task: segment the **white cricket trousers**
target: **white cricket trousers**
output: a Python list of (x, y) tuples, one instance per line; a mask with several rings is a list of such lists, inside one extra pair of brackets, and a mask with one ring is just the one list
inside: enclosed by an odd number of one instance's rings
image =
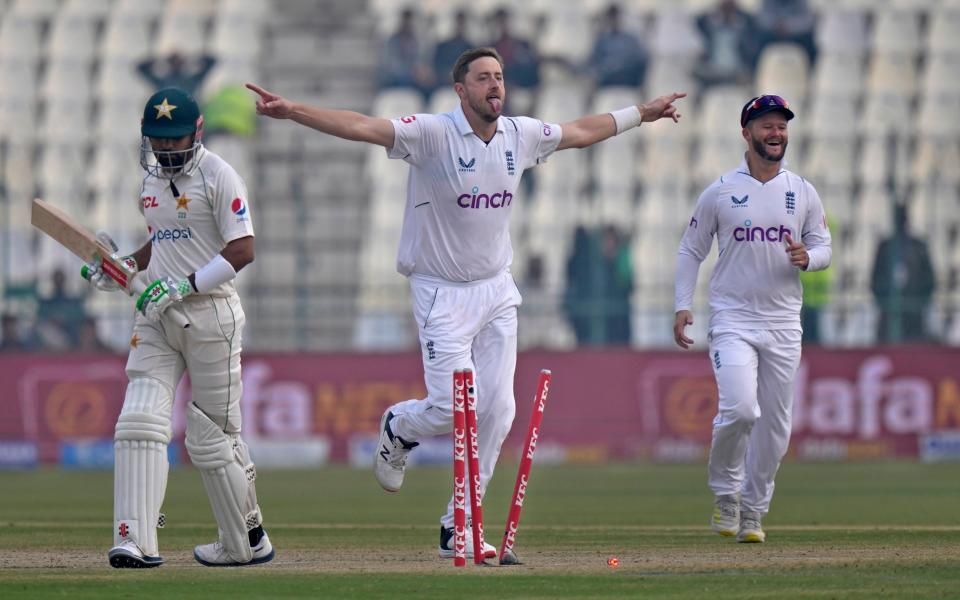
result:
[[(452, 395), (452, 375), (457, 368), (473, 368), (475, 376), (481, 487), (485, 490), (494, 470), (503, 442), (510, 430), (515, 414), (515, 402), (513, 389), (517, 349), (517, 312), (522, 300), (511, 274), (505, 272), (489, 279), (465, 283), (454, 283), (417, 275), (410, 276), (414, 315), (419, 331), (427, 398), (407, 400), (390, 407), (395, 416), (391, 423), (392, 432), (407, 441), (414, 441), (425, 437), (451, 433), (453, 424)], [(453, 526), (453, 496), (440, 523), (448, 528)]]
[(741, 510), (767, 514), (774, 489), (774, 480), (781, 461), (789, 446), (795, 375), (799, 366), (801, 351), (801, 329), (791, 330), (733, 330), (712, 331), (710, 335), (709, 352), (719, 392), (719, 409), (713, 423), (712, 442), (708, 464), (709, 486), (715, 495), (741, 494)]
[[(172, 393), (176, 390), (185, 371), (189, 373), (192, 400), (209, 418), (222, 427), (225, 433), (240, 433), (242, 424), (240, 406), (242, 392), (241, 369), (241, 338), (245, 323), (245, 315), (238, 296), (234, 293), (229, 298), (195, 294), (187, 297), (179, 304), (167, 309), (180, 311), (192, 325), (187, 329), (180, 329), (164, 318), (160, 324), (153, 323), (141, 314), (136, 314), (134, 324), (134, 337), (126, 366), (126, 373), (130, 380), (140, 377), (151, 377), (158, 380)], [(172, 399), (167, 413), (172, 410)]]

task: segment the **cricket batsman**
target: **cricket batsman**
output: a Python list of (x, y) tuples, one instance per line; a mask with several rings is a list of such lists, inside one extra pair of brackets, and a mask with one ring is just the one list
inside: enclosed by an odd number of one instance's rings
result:
[(820, 197), (811, 183), (782, 166), (788, 142), (788, 123), (795, 115), (785, 100), (773, 94), (751, 99), (743, 108), (739, 119), (747, 149), (740, 167), (723, 175), (703, 191), (679, 247), (676, 266), (674, 335), (676, 343), (686, 350), (694, 341), (685, 335), (685, 327), (693, 323), (692, 307), (699, 267), (710, 250), (714, 235), (718, 239), (719, 257), (710, 280), (709, 354), (719, 391), (719, 409), (714, 421), (709, 461), (709, 485), (716, 497), (711, 527), (722, 536), (735, 536), (738, 542), (762, 542), (766, 539), (760, 520), (768, 512), (776, 473), (789, 444), (795, 375), (801, 356), (800, 310), (803, 296), (798, 272), (825, 270), (831, 262), (831, 239)]
[[(658, 118), (680, 119), (674, 102), (686, 94), (676, 93), (608, 113), (587, 116), (561, 125), (526, 117), (508, 117), (501, 115), (506, 98), (502, 58), (493, 48), (475, 48), (462, 53), (452, 68), (452, 83), (460, 103), (447, 113), (409, 115), (391, 120), (295, 103), (248, 83), (248, 87), (259, 95), (256, 108), (260, 115), (291, 120), (329, 135), (384, 146), (389, 157), (406, 161), (410, 167), (405, 211), (396, 269), (408, 278), (413, 300), (413, 313), (418, 329), (428, 397), (403, 401), (386, 409), (381, 420), (379, 444), (374, 457), (374, 475), (385, 490), (395, 492), (401, 488), (407, 456), (423, 437), (446, 434), (452, 431), (452, 373), (459, 368), (472, 368), (476, 376), (479, 454), (482, 489), (486, 488), (516, 412), (513, 389), (517, 347), (517, 312), (522, 300), (510, 271), (512, 252), (508, 223), (513, 205), (525, 200), (518, 184), (524, 171), (546, 161), (553, 152), (569, 148), (584, 148)], [(439, 556), (453, 556), (453, 499), (441, 519)], [(467, 552), (472, 556), (472, 535), (467, 527)], [(492, 558), (497, 550), (487, 543), (484, 554)]]
[[(152, 95), (145, 105), (141, 126), (141, 165), (146, 173), (137, 199), (151, 238), (124, 260), (150, 282), (138, 301), (126, 372), (129, 382), (115, 432), (113, 547), (107, 555), (113, 568), (152, 568), (164, 563), (158, 549), (157, 528), (164, 519), (160, 511), (166, 489), (173, 395), (185, 371), (191, 376), (192, 401), (187, 408), (186, 447), (193, 465), (199, 469), (219, 531), (218, 541), (195, 547), (194, 558), (205, 566), (236, 566), (270, 562), (275, 552), (263, 528), (255, 487), (256, 470), (242, 438), (239, 404), (242, 391), (240, 367), (241, 339), (245, 318), (233, 281), (238, 271), (254, 260), (254, 238), (246, 184), (228, 163), (202, 146), (202, 118), (196, 99), (179, 88), (164, 88)], [(120, 288), (93, 262), (83, 267), (83, 274), (97, 290), (112, 291)], [(168, 312), (179, 311), (192, 326), (185, 329), (174, 325)], [(109, 247), (117, 247), (104, 232), (97, 236)]]

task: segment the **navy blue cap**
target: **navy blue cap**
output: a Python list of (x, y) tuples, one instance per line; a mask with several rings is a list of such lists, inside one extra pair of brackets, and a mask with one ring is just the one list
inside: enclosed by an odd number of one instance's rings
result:
[(762, 95), (752, 99), (745, 104), (741, 112), (740, 121), (741, 127), (746, 127), (748, 122), (764, 114), (775, 111), (783, 113), (788, 121), (792, 119), (795, 115), (789, 107), (789, 103), (781, 97), (777, 95)]

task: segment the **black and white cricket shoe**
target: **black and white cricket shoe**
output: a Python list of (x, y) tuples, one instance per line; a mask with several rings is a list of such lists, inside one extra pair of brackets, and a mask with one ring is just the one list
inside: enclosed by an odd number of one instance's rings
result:
[[(453, 558), (455, 553), (454, 544), (454, 532), (453, 528), (446, 528), (441, 525), (440, 532), (439, 558)], [(472, 528), (468, 525), (465, 530), (466, 558), (472, 558), (474, 557)], [(497, 549), (492, 545), (488, 543), (484, 539), (483, 548), (483, 558), (494, 558), (497, 554)]]
[(390, 427), (390, 421), (395, 417), (388, 408), (381, 417), (379, 441), (374, 456), (374, 473), (377, 480), (383, 489), (389, 492), (397, 492), (402, 486), (405, 468), (409, 452), (420, 444), (416, 442), (407, 442), (400, 437), (394, 435)]
[(130, 540), (125, 540), (120, 544), (112, 548), (108, 553), (109, 564), (115, 568), (151, 568), (160, 566), (164, 563), (164, 559), (159, 556), (149, 556), (145, 555), (134, 541)]
[(247, 562), (239, 562), (233, 559), (219, 540), (209, 544), (195, 546), (194, 557), (196, 561), (205, 566), (212, 567), (229, 567), (250, 566), (270, 562), (275, 556), (275, 551), (266, 533), (260, 526), (249, 532), (253, 558)]

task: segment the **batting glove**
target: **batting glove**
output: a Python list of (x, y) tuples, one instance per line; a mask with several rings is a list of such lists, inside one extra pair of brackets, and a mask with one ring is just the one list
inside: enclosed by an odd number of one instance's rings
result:
[[(92, 262), (84, 264), (81, 268), (81, 277), (88, 281), (91, 286), (101, 291), (116, 291), (121, 289), (119, 284), (103, 271), (101, 262)], [(105, 231), (97, 231), (97, 239), (112, 251), (115, 258), (118, 251), (118, 246)], [(138, 271), (138, 266), (135, 260), (132, 256), (125, 256), (120, 259), (135, 273)]]
[(177, 282), (167, 276), (157, 280), (150, 284), (139, 297), (136, 307), (147, 319), (154, 323), (159, 323), (163, 314), (172, 304), (182, 302), (183, 298), (193, 293), (193, 288), (188, 279), (183, 279)]

